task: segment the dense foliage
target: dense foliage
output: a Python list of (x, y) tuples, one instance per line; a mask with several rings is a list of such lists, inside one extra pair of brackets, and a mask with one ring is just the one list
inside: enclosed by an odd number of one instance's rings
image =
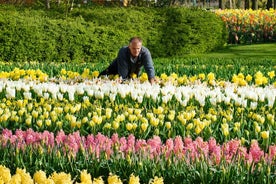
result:
[[(8, 61), (54, 61), (73, 61), (78, 62), (83, 61), (90, 62), (109, 59), (110, 60), (115, 57), (119, 48), (123, 45), (127, 45), (129, 38), (135, 35), (141, 36), (144, 40), (144, 45), (148, 47), (152, 52), (154, 57), (167, 56), (175, 54), (180, 56), (189, 53), (203, 53), (221, 46), (226, 42), (224, 29), (224, 25), (221, 19), (210, 12), (197, 9), (184, 9), (182, 11), (171, 9), (165, 9), (143, 8), (139, 9), (129, 8), (92, 8), (94, 9), (75, 10), (65, 19), (56, 18), (45, 16), (45, 12), (38, 12), (34, 10), (25, 11), (8, 10), (0, 12), (0, 39), (2, 44), (0, 50), (1, 60)], [(166, 47), (168, 43), (175, 43), (177, 42), (182, 43), (179, 49), (172, 47)], [(187, 34), (187, 25), (193, 34)], [(174, 11), (178, 12), (177, 16), (171, 16)], [(208, 22), (214, 25), (209, 27)], [(195, 40), (190, 42), (182, 40)], [(163, 29), (167, 27), (170, 29)], [(214, 29), (209, 28), (214, 27)]]
[(216, 19), (217, 18), (215, 14), (211, 14), (206, 11), (192, 11), (188, 9), (178, 8), (171, 8), (164, 12), (166, 19), (165, 23), (162, 28), (163, 32), (160, 38), (160, 48), (154, 52), (157, 52), (159, 56), (166, 57), (179, 56), (183, 56), (187, 54), (202, 53), (214, 50), (221, 47), (226, 43), (227, 38), (226, 31), (226, 27), (222, 26), (221, 22)]

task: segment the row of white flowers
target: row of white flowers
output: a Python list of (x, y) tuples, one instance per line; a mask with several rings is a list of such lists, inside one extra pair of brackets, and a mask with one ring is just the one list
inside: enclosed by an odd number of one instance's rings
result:
[(271, 108), (274, 106), (276, 94), (276, 89), (274, 86), (270, 85), (264, 87), (250, 86), (251, 85), (243, 86), (238, 86), (230, 82), (225, 82), (224, 85), (217, 85), (211, 86), (205, 83), (199, 83), (182, 86), (178, 86), (168, 83), (164, 86), (159, 85), (158, 83), (152, 85), (148, 82), (142, 83), (134, 80), (127, 83), (118, 83), (115, 81), (94, 79), (77, 83), (51, 82), (39, 83), (35, 81), (20, 80), (16, 81), (4, 80), (0, 80), (0, 92), (8, 99), (16, 98), (16, 93), (23, 93), (24, 99), (31, 99), (34, 95), (45, 98), (52, 98), (62, 100), (67, 92), (70, 101), (74, 101), (77, 94), (78, 95), (83, 95), (83, 98), (93, 97), (97, 99), (102, 99), (107, 96), (112, 101), (114, 101), (118, 95), (122, 98), (130, 96), (132, 100), (142, 104), (144, 98), (149, 98), (155, 101), (162, 101), (162, 103), (168, 103), (174, 97), (181, 105), (186, 106), (190, 99), (195, 99), (202, 106), (204, 106), (208, 97), (211, 104), (215, 105), (222, 102), (228, 104), (234, 102), (236, 105), (252, 109), (256, 108), (259, 102), (267, 103), (265, 104)]

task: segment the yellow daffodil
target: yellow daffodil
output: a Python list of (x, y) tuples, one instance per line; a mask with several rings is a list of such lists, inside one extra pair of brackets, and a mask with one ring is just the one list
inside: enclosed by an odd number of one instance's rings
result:
[(148, 78), (147, 74), (143, 72), (140, 77), (140, 79), (139, 77), (140, 81), (144, 82), (148, 80)]
[(86, 170), (82, 170), (84, 171), (81, 171), (80, 177), (81, 183), (78, 184), (92, 184), (92, 179), (90, 174), (86, 172), (88, 171)]
[(164, 184), (163, 178), (161, 177), (157, 177), (155, 176), (153, 180), (150, 181), (150, 184)]
[(40, 183), (44, 183), (47, 179), (46, 173), (44, 171), (38, 170), (40, 171), (36, 171), (34, 174), (33, 178), (35, 183), (40, 184)]
[(275, 77), (275, 71), (272, 71), (268, 72), (268, 75), (271, 79)]
[(54, 172), (50, 177), (55, 183), (69, 183), (67, 184), (71, 183), (70, 184), (72, 183), (71, 176), (70, 174), (67, 174), (63, 172), (58, 173)]
[(9, 183), (9, 180), (10, 182), (12, 175), (11, 177), (10, 169), (5, 167), (5, 166), (0, 165), (0, 179), (5, 183)]
[(108, 184), (123, 184), (123, 183), (117, 175), (110, 174), (108, 177), (107, 182), (108, 180)]
[(93, 184), (104, 184), (104, 179), (103, 181), (102, 177), (97, 177), (99, 178), (94, 178), (93, 180)]
[(139, 176), (135, 176), (134, 174), (130, 174), (132, 175), (130, 176), (128, 184), (140, 184), (140, 181)]

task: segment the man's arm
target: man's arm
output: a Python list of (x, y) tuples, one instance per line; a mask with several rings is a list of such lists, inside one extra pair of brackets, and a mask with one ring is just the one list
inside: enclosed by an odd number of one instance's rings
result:
[(124, 47), (120, 49), (118, 55), (117, 60), (118, 68), (118, 72), (119, 76), (123, 78), (124, 79), (126, 79), (128, 77), (129, 71), (128, 60), (127, 56), (128, 48), (126, 47)]
[(145, 47), (143, 48), (142, 59), (144, 64), (144, 68), (148, 76), (149, 81), (150, 83), (154, 83), (155, 79), (155, 70), (153, 64), (153, 62), (150, 51), (146, 48)]

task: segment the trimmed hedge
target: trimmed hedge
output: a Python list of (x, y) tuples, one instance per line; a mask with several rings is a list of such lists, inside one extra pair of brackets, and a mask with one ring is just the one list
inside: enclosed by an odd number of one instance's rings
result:
[(141, 36), (144, 41), (144, 45), (150, 49), (154, 58), (161, 57), (182, 56), (188, 53), (204, 53), (222, 46), (227, 40), (225, 26), (219, 17), (217, 17), (214, 13), (197, 9), (175, 8), (160, 9), (150, 8), (123, 8), (113, 7), (111, 8), (101, 7), (90, 9), (76, 9), (64, 19), (47, 16), (46, 12), (32, 10), (24, 11), (0, 11), (0, 60), (7, 61), (45, 61), (49, 62), (53, 61), (62, 62), (97, 62), (100, 60), (112, 60), (117, 54), (118, 49), (123, 45), (127, 45), (129, 38), (135, 35)]
[(159, 54), (163, 56), (182, 56), (188, 54), (203, 53), (211, 51), (222, 46), (227, 38), (226, 33), (226, 27), (224, 27), (222, 22), (217, 20), (217, 16), (215, 14), (204, 11), (206, 10), (197, 9), (175, 8), (171, 8), (166, 10), (165, 14), (166, 20), (163, 26), (163, 34), (160, 43), (164, 46)]

